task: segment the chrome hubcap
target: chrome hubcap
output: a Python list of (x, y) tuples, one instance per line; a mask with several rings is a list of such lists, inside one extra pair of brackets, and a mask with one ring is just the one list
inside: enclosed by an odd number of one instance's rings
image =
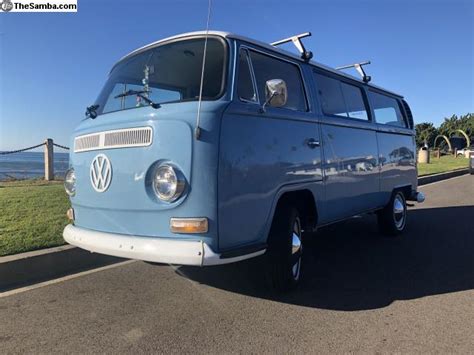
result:
[(301, 261), (302, 246), (301, 239), (301, 229), (300, 222), (297, 218), (294, 223), (292, 237), (292, 259), (294, 263), (292, 267), (292, 275), (295, 280), (298, 280), (300, 275)]
[(397, 195), (394, 200), (393, 209), (393, 216), (395, 224), (397, 228), (398, 229), (402, 229), (405, 223), (406, 215), (406, 211), (403, 199), (400, 195)]

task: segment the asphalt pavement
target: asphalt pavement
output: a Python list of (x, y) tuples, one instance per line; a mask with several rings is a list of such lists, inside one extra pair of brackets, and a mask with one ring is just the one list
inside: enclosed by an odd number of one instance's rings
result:
[(364, 216), (321, 229), (305, 246), (304, 279), (300, 288), (291, 294), (277, 295), (265, 289), (261, 280), (262, 258), (222, 267), (198, 268), (151, 265), (143, 262), (127, 262), (15, 291), (0, 296), (0, 353), (128, 353), (146, 352), (187, 353), (415, 353), (474, 353), (474, 176), (467, 175), (421, 187), (427, 198), (426, 203), (410, 208), (407, 230), (401, 238), (384, 238), (378, 234), (375, 216)]

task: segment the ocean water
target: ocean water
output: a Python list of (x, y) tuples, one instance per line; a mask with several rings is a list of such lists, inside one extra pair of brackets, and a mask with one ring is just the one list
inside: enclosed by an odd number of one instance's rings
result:
[[(20, 152), (22, 153), (17, 153), (5, 155), (0, 155), (0, 180), (4, 180), (13, 178), (20, 179), (44, 177), (44, 152)], [(59, 153), (54, 152), (54, 175), (62, 178), (69, 165), (69, 153)]]

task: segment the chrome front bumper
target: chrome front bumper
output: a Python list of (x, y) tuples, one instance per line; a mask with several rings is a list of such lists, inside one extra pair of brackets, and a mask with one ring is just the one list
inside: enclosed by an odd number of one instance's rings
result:
[(92, 252), (126, 258), (142, 260), (152, 262), (171, 264), (201, 266), (227, 264), (251, 258), (263, 254), (266, 250), (262, 250), (252, 253), (230, 258), (221, 258), (221, 255), (214, 252), (207, 244), (202, 241), (176, 240), (163, 238), (143, 237), (124, 235), (95, 231), (77, 227), (73, 225), (69, 225), (64, 228), (63, 237), (68, 243)]

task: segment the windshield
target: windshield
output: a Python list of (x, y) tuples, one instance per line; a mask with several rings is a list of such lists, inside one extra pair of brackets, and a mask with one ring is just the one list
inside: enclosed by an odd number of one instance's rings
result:
[[(163, 103), (189, 101), (197, 100), (199, 95), (204, 46), (205, 38), (198, 38), (168, 43), (139, 53), (118, 63), (111, 73), (96, 102), (98, 114), (146, 106), (150, 106), (150, 101), (157, 104)], [(202, 96), (203, 100), (211, 100), (219, 98), (223, 93), (226, 52), (223, 41), (216, 38), (208, 38), (205, 71)], [(139, 96), (134, 92), (140, 92)]]

